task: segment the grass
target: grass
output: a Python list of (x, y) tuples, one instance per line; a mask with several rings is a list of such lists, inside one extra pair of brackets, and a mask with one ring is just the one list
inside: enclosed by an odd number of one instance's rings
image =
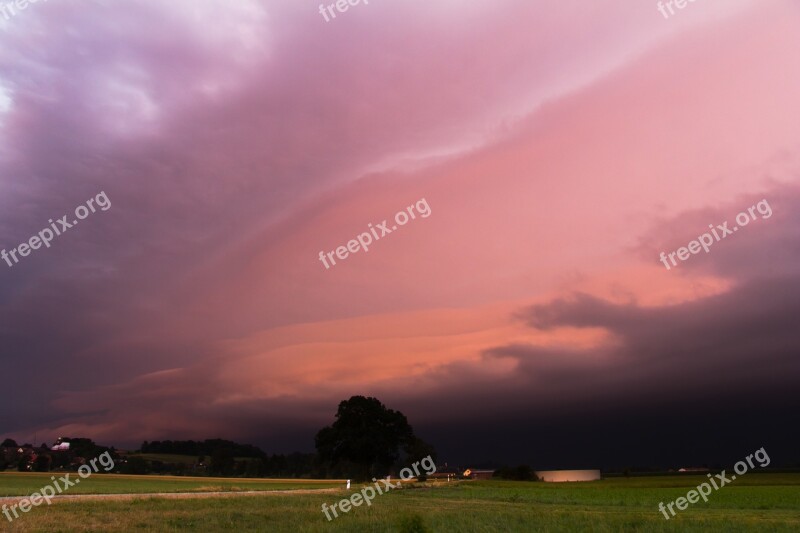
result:
[[(85, 494), (132, 494), (166, 492), (203, 492), (226, 491), (257, 491), (332, 488), (342, 487), (345, 481), (329, 480), (278, 479), (240, 479), (205, 477), (171, 476), (144, 476), (109, 474), (97, 474), (82, 480), (80, 485), (70, 487), (68, 495)], [(51, 476), (62, 477), (64, 473), (33, 473), (1, 472), (0, 477), (0, 497), (11, 496), (25, 496), (38, 491), (41, 487), (52, 483)], [(75, 473), (70, 473), (70, 481), (81, 478)]]
[[(369, 508), (363, 505), (329, 522), (320, 511), (322, 503), (333, 504), (349, 493), (345, 490), (324, 494), (286, 494), (181, 500), (146, 498), (129, 501), (101, 501), (67, 502), (36, 508), (8, 526), (8, 530), (21, 532), (122, 531), (160, 532), (167, 531), (227, 531), (420, 533), (429, 532), (536, 532), (540, 531), (643, 532), (747, 532), (754, 531), (787, 532), (800, 530), (800, 474), (757, 474), (738, 478), (733, 484), (711, 494), (709, 503), (697, 503), (667, 522), (658, 511), (658, 502), (670, 502), (705, 480), (705, 476), (687, 476), (607, 479), (599, 482), (554, 484), (488, 481), (453, 483), (420, 484), (377, 497)], [(162, 483), (171, 486), (172, 479), (120, 476), (129, 486), (128, 492), (147, 492), (139, 489), (146, 487), (166, 492)], [(264, 486), (280, 481), (226, 480), (235, 484), (260, 483)], [(5, 490), (7, 476), (0, 476), (0, 486)], [(323, 481), (314, 486), (330, 486)]]

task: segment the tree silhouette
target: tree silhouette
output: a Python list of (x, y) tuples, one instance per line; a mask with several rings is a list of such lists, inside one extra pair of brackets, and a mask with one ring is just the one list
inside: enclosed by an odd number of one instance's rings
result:
[(329, 474), (361, 480), (385, 476), (400, 457), (401, 450), (408, 453), (412, 447), (417, 454), (424, 445), (414, 434), (413, 430), (406, 417), (398, 411), (389, 409), (374, 397), (354, 396), (338, 405), (335, 423), (320, 430), (316, 435), (315, 442), (320, 461), (327, 466)]

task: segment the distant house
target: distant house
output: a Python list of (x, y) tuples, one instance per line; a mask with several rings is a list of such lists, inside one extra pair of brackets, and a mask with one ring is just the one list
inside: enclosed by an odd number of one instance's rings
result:
[(493, 477), (495, 470), (480, 470), (466, 469), (463, 474), (464, 477), (470, 479), (490, 479)]
[(51, 451), (70, 451), (70, 442), (64, 437), (59, 437), (51, 448)]
[(460, 477), (461, 473), (460, 469), (449, 467), (446, 463), (444, 467), (440, 467), (432, 474), (428, 475), (428, 478), (432, 480), (439, 479), (445, 480), (456, 479)]
[(592, 481), (601, 480), (601, 475), (600, 470), (556, 470), (552, 471), (536, 471), (535, 474), (540, 480), (547, 482), (569, 482)]
[(36, 450), (31, 445), (24, 445), (17, 448), (16, 453), (19, 457), (19, 465), (20, 471), (30, 471), (34, 468), (31, 467), (38, 457)]

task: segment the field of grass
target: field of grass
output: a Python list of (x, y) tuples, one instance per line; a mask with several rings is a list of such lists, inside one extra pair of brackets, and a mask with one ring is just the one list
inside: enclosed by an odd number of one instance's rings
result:
[[(195, 492), (271, 490), (316, 489), (342, 487), (345, 481), (328, 480), (276, 479), (240, 479), (205, 477), (163, 476), (141, 476), (98, 473), (82, 480), (80, 484), (72, 487), (68, 491), (68, 495), (89, 494), (123, 494), (167, 492)], [(25, 496), (37, 491), (45, 485), (52, 483), (50, 478), (54, 475), (58, 478), (64, 475), (60, 473), (33, 473), (1, 472), (0, 477), (0, 497), (13, 496)], [(70, 473), (70, 481), (81, 478), (75, 473)]]
[[(711, 494), (709, 503), (697, 503), (667, 522), (658, 511), (658, 503), (672, 501), (705, 480), (705, 476), (618, 478), (595, 482), (555, 484), (487, 481), (453, 483), (419, 484), (376, 497), (370, 507), (360, 506), (328, 523), (321, 511), (322, 503), (333, 504), (349, 493), (345, 489), (336, 493), (314, 494), (305, 493), (176, 500), (154, 498), (120, 501), (67, 502), (36, 508), (7, 526), (10, 531), (30, 532), (107, 531), (228, 531), (417, 533), (427, 531), (464, 532), (542, 532), (581, 531), (604, 532), (632, 531), (643, 532), (747, 532), (751, 531), (800, 532), (800, 474), (750, 474)], [(129, 492), (141, 492), (141, 487), (162, 491), (173, 483), (172, 479), (126, 477)], [(245, 485), (237, 480), (227, 480), (238, 485)], [(0, 485), (6, 491), (4, 475)]]

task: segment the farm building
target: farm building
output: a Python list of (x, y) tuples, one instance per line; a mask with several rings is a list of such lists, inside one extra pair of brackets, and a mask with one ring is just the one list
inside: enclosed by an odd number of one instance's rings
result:
[(464, 477), (470, 479), (490, 479), (493, 477), (495, 470), (477, 470), (467, 469), (463, 474)]

